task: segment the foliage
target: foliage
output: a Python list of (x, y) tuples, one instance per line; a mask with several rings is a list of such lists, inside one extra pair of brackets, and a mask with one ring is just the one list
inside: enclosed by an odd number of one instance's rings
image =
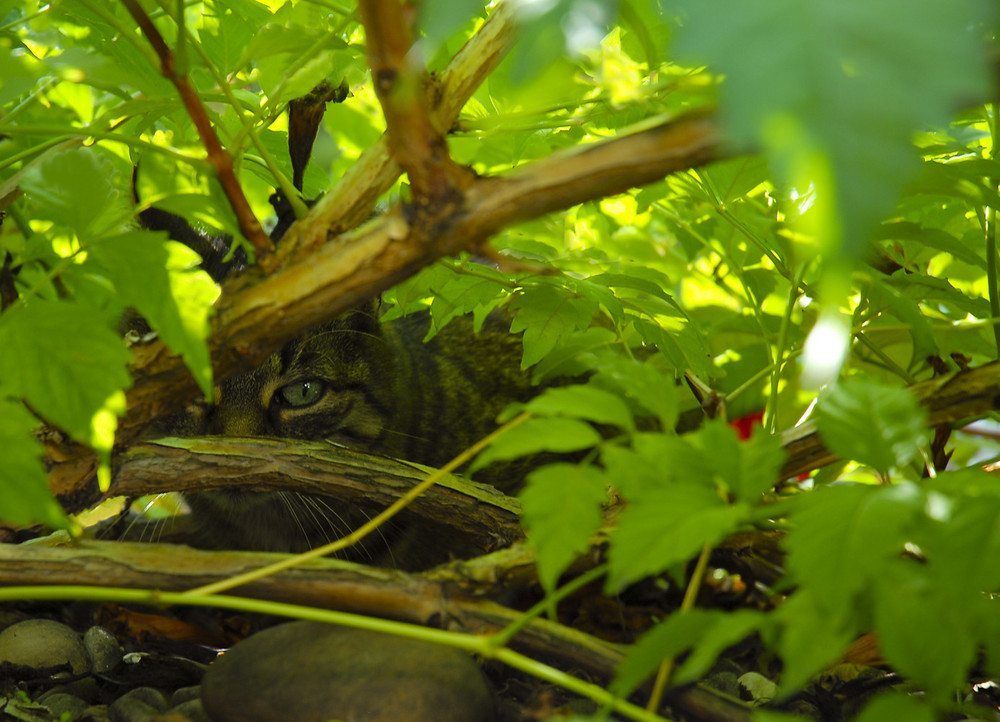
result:
[[(661, 4), (650, 0), (592, 3), (563, 0), (528, 20), (521, 44), (466, 105), (449, 138), (452, 155), (481, 174), (495, 174), (658, 118), (718, 107), (733, 156), (616, 197), (590, 202), (498, 232), (493, 249), (548, 273), (501, 272), (462, 256), (427, 267), (386, 294), (388, 316), (429, 307), (435, 331), (457, 315), (507, 307), (524, 342), (523, 365), (538, 379), (587, 373), (587, 382), (549, 390), (526, 406), (535, 415), (488, 449), (477, 463), (549, 451), (578, 455), (532, 472), (520, 500), (547, 591), (601, 528), (610, 490), (629, 502), (608, 533), (609, 593), (653, 574), (695, 585), (684, 565), (738, 531), (779, 529), (787, 561), (781, 603), (768, 610), (691, 610), (670, 615), (633, 648), (612, 689), (628, 694), (665, 660), (691, 652), (676, 671), (676, 683), (701, 678), (725, 649), (755, 632), (784, 662), (778, 695), (790, 695), (837, 661), (858, 634), (875, 630), (885, 659), (926, 693), (922, 698), (880, 695), (859, 719), (929, 719), (946, 708), (973, 668), (995, 675), (999, 627), (992, 594), (1000, 585), (1000, 486), (977, 467), (993, 453), (987, 442), (959, 433), (951, 438), (952, 470), (925, 472), (930, 437), (907, 385), (932, 376), (929, 358), (978, 366), (998, 358), (1000, 307), (996, 280), (997, 106), (980, 104), (990, 96), (988, 58), (996, 21), (986, 0), (943, 4), (833, 0)], [(137, 308), (187, 364), (207, 395), (213, 381), (205, 340), (215, 287), (180, 245), (136, 228), (130, 178), (139, 161), (138, 207), (156, 203), (218, 231), (239, 232), (189, 117), (124, 7), (99, 0), (35, 4), (0, 1), (0, 196), (8, 214), (0, 231), (4, 276), (20, 297), (0, 314), (0, 507), (6, 522), (67, 524), (47, 493), (36, 431), (41, 418), (102, 453), (105, 478), (131, 357), (114, 331), (127, 305)], [(290, 169), (284, 104), (325, 78), (348, 80), (354, 97), (328, 109), (304, 186), (307, 198), (326, 190), (383, 131), (364, 60), (364, 32), (353, 6), (243, 1), (187, 3), (182, 40), (171, 12), (157, 10), (153, 20), (184, 61), (258, 218), (271, 213), (266, 197)], [(843, 466), (798, 480), (779, 480), (784, 453), (777, 432), (812, 414)], [(475, 29), (480, 4), (424, 3), (421, 13), (430, 68), (440, 67)], [(763, 428), (745, 442), (721, 419), (683, 436), (672, 432), (681, 414), (697, 406), (679, 383), (685, 376), (715, 389), (730, 420), (763, 410)], [(387, 202), (408, 192), (397, 184)]]

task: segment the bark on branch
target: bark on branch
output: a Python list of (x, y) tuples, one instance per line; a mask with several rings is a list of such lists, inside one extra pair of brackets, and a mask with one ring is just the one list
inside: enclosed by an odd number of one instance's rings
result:
[[(324, 442), (291, 442), (269, 439), (192, 438), (163, 440), (135, 445), (122, 456), (110, 493), (132, 497), (171, 491), (196, 493), (215, 489), (243, 487), (258, 491), (294, 491), (333, 498), (346, 504), (388, 507), (428, 475), (418, 466), (344, 449)], [(486, 552), (521, 539), (518, 502), (489, 486), (448, 475), (409, 506), (419, 517), (450, 526)]]

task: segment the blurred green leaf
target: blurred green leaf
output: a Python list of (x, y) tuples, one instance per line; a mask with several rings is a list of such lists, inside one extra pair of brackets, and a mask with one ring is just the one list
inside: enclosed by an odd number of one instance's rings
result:
[(933, 722), (935, 715), (930, 707), (920, 702), (917, 698), (903, 693), (890, 692), (878, 696), (865, 706), (861, 714), (856, 718), (856, 722), (883, 722), (887, 720), (907, 720), (907, 722)]
[(211, 362), (205, 341), (208, 335), (211, 306), (218, 295), (218, 289), (210, 277), (196, 266), (201, 261), (194, 252), (174, 241), (166, 241), (163, 234), (137, 231), (100, 240), (89, 247), (88, 268), (107, 275), (125, 303), (137, 309), (170, 348), (181, 354), (206, 397), (212, 398), (212, 375)]
[(48, 487), (48, 478), (42, 463), (44, 449), (31, 433), (39, 423), (19, 401), (9, 399), (12, 389), (0, 386), (0, 521), (25, 526), (39, 522), (51, 527), (68, 528), (68, 522), (62, 509), (51, 496)]
[(906, 390), (884, 386), (864, 379), (847, 379), (838, 383), (820, 400), (817, 417), (818, 429), (828, 447), (843, 459), (851, 459), (870, 466), (883, 473), (894, 467), (905, 465), (914, 458), (927, 443), (925, 427), (926, 411), (919, 406), (913, 396)]
[[(719, 3), (685, 2), (686, 18), (677, 36), (677, 52), (683, 57), (707, 63), (724, 76), (722, 107), (728, 129), (738, 147), (769, 147), (772, 160), (801, 167), (818, 148), (829, 166), (829, 181), (815, 165), (810, 178), (835, 206), (842, 241), (847, 252), (860, 257), (876, 221), (891, 208), (905, 181), (914, 175), (917, 161), (909, 143), (913, 130), (945, 123), (952, 108), (966, 97), (986, 97), (987, 75), (980, 39), (990, 25), (990, 4), (973, 0), (942, 4), (888, 0), (876, 4), (862, 0), (771, 0), (750, 4), (729, 0)], [(779, 126), (785, 128), (785, 138), (777, 138)]]
[(598, 529), (602, 523), (601, 504), (607, 499), (608, 479), (602, 470), (594, 466), (558, 463), (544, 466), (529, 473), (526, 487), (519, 495), (523, 510), (523, 522), (529, 538), (536, 547), (539, 578), (544, 589), (550, 592), (555, 589), (561, 575), (577, 556), (587, 550), (590, 538)]

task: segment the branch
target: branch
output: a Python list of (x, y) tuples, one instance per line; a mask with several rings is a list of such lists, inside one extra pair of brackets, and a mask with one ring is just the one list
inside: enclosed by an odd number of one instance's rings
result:
[[(260, 264), (265, 273), (308, 259), (314, 250), (329, 239), (357, 226), (370, 217), (380, 196), (389, 189), (401, 173), (401, 169), (389, 149), (388, 137), (384, 135), (366, 150), (351, 168), (299, 223), (294, 224), (284, 237), (276, 253), (265, 258)], [(481, 84), (496, 68), (512, 46), (516, 37), (512, 3), (502, 2), (496, 7), (476, 33), (458, 52), (440, 75), (428, 80), (426, 94), (435, 126), (450, 129), (461, 110)]]
[[(207, 152), (207, 159), (212, 165), (238, 220), (242, 234), (252, 243), (258, 257), (262, 257), (273, 250), (273, 246), (250, 207), (235, 175), (231, 156), (224, 150), (198, 94), (186, 76), (176, 71), (174, 56), (153, 22), (136, 0), (121, 0), (154, 49), (160, 60), (160, 72), (175, 86)], [(184, 32), (180, 28), (179, 37)]]
[[(194, 492), (243, 487), (258, 491), (296, 491), (315, 496), (330, 497), (345, 504), (387, 507), (427, 477), (427, 473), (413, 465), (346, 449), (324, 442), (292, 442), (270, 439), (190, 438), (170, 439), (134, 445), (120, 458), (110, 494), (133, 497), (170, 491)], [(461, 533), (484, 552), (507, 545), (523, 536), (519, 524), (519, 504), (493, 487), (448, 475), (410, 505), (411, 510), (422, 518), (444, 524)]]
[[(1000, 410), (1000, 362), (995, 362), (973, 369), (960, 371), (913, 385), (909, 389), (929, 414), (928, 427), (933, 427), (979, 417)], [(826, 448), (814, 424), (811, 422), (789, 430), (783, 434), (783, 445), (789, 456), (780, 473), (782, 480), (837, 462), (838, 458), (833, 452)]]

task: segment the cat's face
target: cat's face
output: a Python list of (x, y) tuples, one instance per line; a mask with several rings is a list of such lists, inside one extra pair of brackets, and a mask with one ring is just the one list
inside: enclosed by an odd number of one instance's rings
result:
[(348, 317), (326, 325), (289, 344), (251, 371), (224, 381), (219, 388), (215, 408), (208, 421), (208, 433), (230, 436), (266, 436), (303, 439), (327, 439), (360, 449), (378, 449), (391, 413), (377, 390), (391, 383), (384, 344), (376, 321), (358, 311)]

